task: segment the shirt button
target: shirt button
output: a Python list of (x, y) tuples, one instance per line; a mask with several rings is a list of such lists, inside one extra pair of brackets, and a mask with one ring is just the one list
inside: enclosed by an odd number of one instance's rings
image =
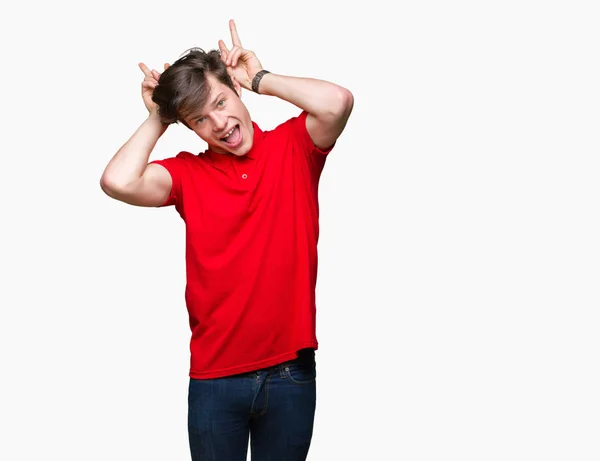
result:
[(247, 174), (244, 173), (244, 175), (243, 173), (241, 177), (244, 179), (248, 178), (247, 177)]

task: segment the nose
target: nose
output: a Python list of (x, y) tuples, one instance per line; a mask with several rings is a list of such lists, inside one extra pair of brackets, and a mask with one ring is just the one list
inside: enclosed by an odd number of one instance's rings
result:
[(217, 112), (216, 112), (212, 115), (213, 123), (213, 130), (216, 132), (222, 132), (225, 127), (226, 127), (227, 121), (227, 117), (223, 114), (221, 114)]

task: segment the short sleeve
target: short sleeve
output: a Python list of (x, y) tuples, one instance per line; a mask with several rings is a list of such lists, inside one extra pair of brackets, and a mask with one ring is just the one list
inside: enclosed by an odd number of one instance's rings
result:
[(181, 152), (177, 156), (160, 160), (155, 160), (148, 163), (151, 164), (157, 164), (162, 166), (170, 173), (172, 180), (172, 187), (169, 196), (164, 203), (159, 206), (160, 207), (175, 205), (179, 212), (183, 197), (183, 179), (185, 175), (186, 168), (185, 153)]
[(318, 181), (323, 169), (329, 153), (335, 145), (335, 143), (327, 149), (320, 149), (315, 145), (306, 128), (306, 119), (309, 113), (303, 110), (300, 115), (289, 119), (277, 128), (287, 139), (287, 145), (291, 147), (294, 152), (298, 154), (297, 158), (302, 160), (307, 166), (312, 177)]
[(321, 155), (328, 155), (335, 146), (335, 142), (330, 147), (323, 149), (316, 147), (306, 128), (306, 119), (308, 115), (308, 111), (304, 111), (298, 116), (293, 118), (289, 121), (291, 129), (302, 149), (306, 154), (310, 155), (314, 154)]

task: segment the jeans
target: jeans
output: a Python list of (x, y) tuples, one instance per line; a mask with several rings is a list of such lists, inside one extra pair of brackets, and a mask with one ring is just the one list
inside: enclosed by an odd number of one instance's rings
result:
[(192, 461), (246, 461), (249, 435), (252, 461), (304, 461), (307, 456), (312, 436), (316, 402), (316, 369), (314, 349), (304, 349), (299, 352), (298, 358), (281, 364), (255, 371), (221, 378), (201, 380), (190, 378), (188, 400), (188, 432)]

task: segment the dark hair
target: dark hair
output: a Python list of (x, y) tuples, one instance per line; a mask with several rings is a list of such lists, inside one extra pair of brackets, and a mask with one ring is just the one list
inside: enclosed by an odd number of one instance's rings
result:
[(153, 92), (152, 100), (158, 105), (158, 113), (162, 123), (168, 124), (182, 122), (186, 127), (190, 128), (184, 119), (205, 105), (210, 94), (210, 86), (207, 80), (207, 73), (211, 74), (219, 81), (237, 93), (225, 64), (221, 59), (220, 51), (214, 50), (206, 52), (200, 48), (190, 48), (182, 56), (163, 72)]

